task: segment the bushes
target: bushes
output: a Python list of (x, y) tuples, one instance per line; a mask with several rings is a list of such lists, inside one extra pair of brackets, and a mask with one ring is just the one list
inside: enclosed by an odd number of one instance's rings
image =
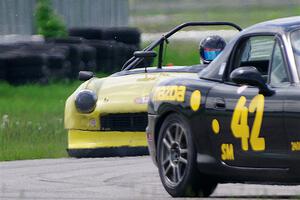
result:
[(36, 27), (38, 34), (40, 34), (46, 37), (46, 38), (59, 37), (66, 37), (67, 35), (67, 31), (66, 27), (62, 21), (62, 19), (55, 13), (51, 7), (50, 1), (48, 0), (38, 0), (35, 14), (36, 18)]

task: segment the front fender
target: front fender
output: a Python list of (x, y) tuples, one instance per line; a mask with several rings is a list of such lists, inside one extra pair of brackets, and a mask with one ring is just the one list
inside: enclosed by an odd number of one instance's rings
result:
[(78, 112), (75, 106), (75, 99), (77, 94), (81, 91), (85, 89), (91, 90), (95, 92), (97, 96), (98, 96), (101, 86), (105, 79), (106, 78), (93, 78), (83, 83), (74, 91), (72, 95), (70, 95), (66, 101), (65, 105), (65, 109), (64, 122), (65, 129), (69, 129), (88, 130), (99, 130), (100, 126), (98, 117), (99, 115), (99, 109), (96, 108), (99, 106), (99, 101), (97, 101), (96, 107), (94, 111), (90, 113), (86, 113), (88, 114)]
[[(205, 116), (206, 106), (206, 101), (207, 95), (211, 87), (215, 84), (214, 82), (206, 81), (199, 79), (175, 79), (162, 82), (153, 89), (150, 96), (150, 100), (148, 106), (148, 111), (149, 115), (156, 116), (155, 121), (149, 129), (153, 131), (152, 135), (153, 139), (153, 149), (156, 150), (157, 141), (160, 128), (163, 123), (164, 119), (170, 114), (175, 112), (185, 117), (187, 120), (192, 131), (193, 136), (197, 152), (212, 154), (212, 149), (211, 144), (208, 133), (210, 123), (207, 120)], [(176, 98), (172, 97), (176, 92), (172, 86), (185, 86), (184, 99)], [(151, 126), (150, 122), (148, 125)], [(163, 92), (160, 90), (164, 90)]]

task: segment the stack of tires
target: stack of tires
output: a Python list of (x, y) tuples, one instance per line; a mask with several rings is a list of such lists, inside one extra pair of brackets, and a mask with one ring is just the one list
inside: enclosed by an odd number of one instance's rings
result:
[(6, 62), (7, 66), (9, 66), (6, 70), (6, 79), (9, 83), (14, 84), (22, 84), (30, 82), (37, 82), (42, 83), (43, 81), (44, 75), (43, 71), (45, 64), (45, 60), (43, 56), (36, 54), (29, 53), (21, 51), (19, 52), (15, 52), (6, 57)]
[(124, 27), (108, 27), (106, 28), (73, 28), (69, 30), (69, 35), (75, 37), (81, 37), (86, 39), (86, 43), (96, 49), (96, 62), (97, 66), (96, 71), (102, 71), (108, 73), (112, 73), (120, 70), (125, 62), (132, 56), (134, 51), (139, 50), (140, 46), (141, 35), (138, 29), (134, 28)]
[[(71, 77), (70, 76), (71, 71), (71, 67), (70, 60), (69, 62), (68, 58), (70, 55), (70, 51), (69, 47), (65, 46), (59, 46), (51, 44), (44, 43), (42, 44), (37, 44), (27, 43), (29, 44), (25, 44), (18, 50), (21, 52), (27, 52), (31, 54), (36, 55), (43, 58), (44, 61), (42, 69), (42, 76), (41, 81), (46, 83), (50, 80), (58, 80)], [(35, 82), (34, 78), (31, 82)]]
[(6, 80), (10, 83), (15, 84), (22, 84), (28, 82), (29, 80), (35, 82), (41, 81), (43, 77), (43, 67), (45, 63), (43, 56), (30, 52), (22, 51), (23, 44), (13, 44), (9, 45), (0, 45), (0, 79)]
[(6, 73), (7, 66), (6, 68), (7, 64), (6, 53), (15, 49), (17, 47), (14, 47), (10, 45), (0, 45), (0, 81), (2, 80), (6, 80), (6, 76), (7, 72)]
[(76, 79), (79, 71), (83, 70), (88, 71), (94, 71), (109, 73), (120, 71), (123, 65), (129, 58), (133, 56), (134, 51), (139, 50), (140, 44), (140, 32), (134, 28), (74, 28), (69, 30), (70, 37), (66, 38), (61, 38), (47, 39), (41, 42), (29, 42), (0, 45), (0, 81), (5, 80), (12, 84), (37, 83), (46, 83), (50, 80), (72, 79)]
[(69, 60), (72, 67), (71, 77), (68, 78), (76, 78), (78, 74), (78, 71), (84, 70), (87, 71), (95, 71), (96, 69), (96, 49), (86, 44), (86, 40), (82, 38), (78, 37), (68, 37), (70, 38), (56, 39), (51, 39), (47, 40), (47, 43), (52, 44), (54, 44), (58, 46), (66, 46), (70, 49), (70, 53), (68, 59)]
[(95, 71), (96, 67), (96, 49), (82, 42), (78, 43), (73, 42), (74, 38), (67, 40), (69, 39), (60, 39), (48, 41), (45, 43), (26, 43), (18, 44), (0, 45), (0, 80), (5, 80), (12, 84), (37, 83), (46, 83), (50, 80), (76, 79), (80, 70), (84, 70)]

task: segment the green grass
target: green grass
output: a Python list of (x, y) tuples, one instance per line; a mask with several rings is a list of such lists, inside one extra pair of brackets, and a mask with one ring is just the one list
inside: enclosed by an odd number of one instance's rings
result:
[[(64, 129), (64, 106), (66, 98), (82, 83), (78, 81), (68, 83), (55, 83), (45, 86), (35, 85), (12, 86), (5, 83), (0, 83), (0, 161), (28, 159), (51, 158), (66, 157), (67, 139), (67, 133)], [(103, 77), (108, 75), (99, 73), (97, 77)]]
[(181, 41), (177, 41), (175, 42), (170, 42), (167, 47), (164, 59), (164, 64), (171, 64), (181, 66), (199, 64), (198, 42), (191, 42), (185, 41), (187, 42)]
[[(189, 21), (228, 21), (236, 23), (244, 28), (257, 23), (268, 20), (284, 17), (299, 15), (300, 11), (300, 6), (293, 6), (287, 5), (278, 7), (270, 5), (272, 6), (265, 6), (257, 7), (259, 6), (232, 7), (234, 8), (226, 7), (219, 7), (217, 6), (209, 8), (203, 9), (196, 8), (194, 9), (170, 10), (166, 11), (158, 10), (145, 10), (132, 12), (132, 25), (140, 28), (144, 32), (165, 32), (178, 25), (181, 23)], [(159, 20), (161, 19), (155, 20), (154, 16), (163, 16), (166, 18)], [(150, 22), (145, 23), (142, 19), (151, 20), (152, 17), (154, 20)]]
[(67, 136), (63, 126), (64, 103), (67, 97), (77, 88), (80, 83), (78, 82), (74, 82), (69, 84), (52, 84), (47, 86), (31, 85), (20, 86), (16, 87), (3, 83), (0, 84), (0, 146), (0, 160), (15, 160), (24, 159), (47, 158), (65, 157), (66, 155)]
[[(163, 58), (164, 57), (163, 61), (163, 65), (171, 65), (182, 66), (199, 64), (199, 56), (198, 43), (195, 41), (170, 41), (170, 42), (164, 50), (165, 54), (164, 52)], [(157, 57), (154, 62), (153, 66), (157, 66)], [(158, 48), (154, 49), (158, 54)], [(146, 46), (146, 44), (143, 45)]]

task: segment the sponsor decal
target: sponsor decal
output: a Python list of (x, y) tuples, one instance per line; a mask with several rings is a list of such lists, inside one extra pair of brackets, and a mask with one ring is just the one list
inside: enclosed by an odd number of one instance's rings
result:
[[(253, 151), (265, 151), (265, 138), (260, 137), (260, 131), (263, 118), (264, 106), (264, 96), (258, 93), (251, 101), (248, 107), (246, 105), (246, 97), (241, 96), (237, 103), (233, 113), (231, 124), (231, 128), (233, 136), (241, 139), (241, 146), (243, 151), (249, 151), (249, 143)], [(255, 113), (254, 121), (251, 130), (248, 124), (248, 117), (249, 113)]]
[(291, 142), (291, 151), (300, 151), (300, 141), (293, 141), (295, 142)]
[(234, 151), (233, 144), (222, 144), (221, 147), (221, 159), (224, 160), (234, 160)]
[(96, 119), (92, 118), (94, 119), (90, 119), (89, 123), (91, 127), (96, 127)]
[(134, 103), (137, 104), (147, 104), (149, 100), (149, 96), (145, 96), (143, 97), (139, 97), (135, 98)]
[(218, 75), (223, 75), (226, 65), (226, 63), (222, 63), (219, 70)]
[(213, 119), (212, 122), (212, 129), (215, 134), (219, 134), (220, 128), (220, 127), (219, 123), (217, 119)]
[(199, 90), (195, 90), (191, 95), (190, 100), (190, 104), (191, 108), (193, 111), (197, 111), (200, 107), (201, 101), (201, 92)]
[(185, 99), (186, 87), (184, 86), (170, 85), (172, 86), (160, 86), (155, 88), (153, 94), (153, 101), (171, 101), (184, 102)]
[(244, 90), (248, 88), (248, 86), (246, 85), (244, 85), (240, 87), (237, 89), (237, 94), (241, 94)]

